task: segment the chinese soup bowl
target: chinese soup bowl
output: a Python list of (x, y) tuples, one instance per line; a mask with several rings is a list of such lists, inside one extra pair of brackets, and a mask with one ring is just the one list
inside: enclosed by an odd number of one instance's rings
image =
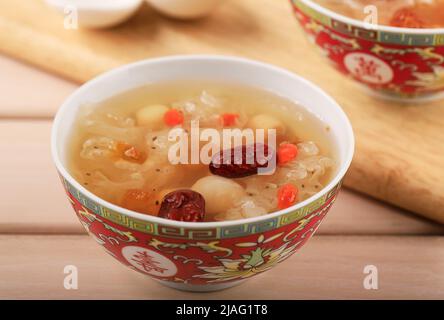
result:
[[(65, 101), (56, 115), (52, 133), (52, 155), (67, 195), (78, 218), (89, 234), (114, 258), (132, 269), (147, 275), (172, 288), (194, 291), (211, 291), (230, 287), (242, 281), (272, 268), (301, 248), (317, 229), (335, 200), (343, 178), (351, 162), (354, 149), (354, 138), (351, 126), (346, 116), (337, 103), (320, 89), (309, 82), (285, 70), (258, 62), (238, 58), (217, 56), (177, 56), (143, 61), (124, 66), (104, 74), (82, 86)], [(330, 182), (314, 196), (289, 208), (263, 216), (241, 220), (217, 222), (180, 222), (134, 212), (112, 204), (91, 193), (75, 180), (66, 167), (68, 143), (76, 116), (81, 106), (93, 102), (99, 102), (120, 93), (148, 84), (185, 79), (221, 81), (230, 83), (247, 85), (267, 90), (297, 102), (328, 125), (337, 156), (337, 167)], [(148, 267), (148, 261), (156, 267)]]
[(372, 93), (385, 98), (404, 101), (431, 100), (444, 97), (444, 28), (426, 29), (403, 28), (379, 25), (373, 25), (338, 14), (315, 3), (311, 0), (291, 0), (297, 19), (308, 36), (337, 69), (370, 89)]

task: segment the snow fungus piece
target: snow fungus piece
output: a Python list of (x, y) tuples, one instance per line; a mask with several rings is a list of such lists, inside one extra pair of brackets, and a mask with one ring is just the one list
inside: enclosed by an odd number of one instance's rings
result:
[(311, 156), (318, 155), (319, 153), (319, 149), (317, 145), (312, 141), (308, 141), (306, 142), (302, 142), (297, 144), (298, 149), (301, 156)]

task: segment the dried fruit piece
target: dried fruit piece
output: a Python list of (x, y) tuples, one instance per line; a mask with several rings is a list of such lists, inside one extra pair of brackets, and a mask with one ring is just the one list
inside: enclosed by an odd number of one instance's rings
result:
[(280, 209), (284, 209), (289, 207), (295, 203), (297, 199), (298, 193), (298, 189), (292, 184), (285, 184), (278, 189), (278, 208)]
[(239, 114), (233, 113), (225, 113), (221, 115), (222, 125), (225, 127), (230, 127), (235, 125), (238, 118), (239, 118)]
[(390, 25), (395, 27), (416, 28), (424, 28), (425, 26), (424, 22), (415, 14), (415, 12), (408, 8), (402, 8), (395, 12), (390, 22)]
[(139, 150), (135, 147), (131, 145), (124, 142), (118, 142), (115, 147), (117, 154), (118, 157), (128, 161), (135, 162), (140, 164), (144, 162), (145, 162), (146, 158), (147, 158), (146, 153)]
[(147, 192), (143, 190), (139, 189), (129, 189), (125, 194), (121, 203), (122, 207), (138, 212), (144, 213), (148, 213), (148, 208), (150, 201), (150, 194)]
[(164, 120), (165, 124), (171, 127), (172, 127), (183, 124), (184, 120), (184, 117), (181, 111), (174, 109), (169, 109), (164, 115)]
[(259, 168), (267, 168), (270, 160), (275, 156), (274, 151), (265, 144), (256, 143), (251, 145), (244, 145), (233, 148), (229, 150), (223, 150), (213, 156), (212, 160), (209, 167), (210, 170), (213, 174), (227, 178), (240, 178), (254, 175), (258, 173)]
[(278, 162), (278, 164), (282, 165), (291, 161), (297, 157), (298, 153), (298, 149), (296, 145), (288, 143), (284, 143), (279, 146), (277, 154)]
[(205, 201), (202, 195), (197, 192), (190, 190), (184, 189), (182, 190), (178, 190), (168, 193), (163, 199), (160, 208), (158, 216), (164, 218), (172, 220), (190, 222), (203, 222), (205, 215)]

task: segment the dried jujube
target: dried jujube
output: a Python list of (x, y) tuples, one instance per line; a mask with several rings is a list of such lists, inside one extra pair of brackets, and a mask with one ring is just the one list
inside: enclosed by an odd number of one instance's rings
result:
[[(266, 144), (261, 144), (257, 143), (255, 144), (238, 146), (229, 150), (223, 150), (213, 156), (212, 160), (209, 166), (210, 171), (215, 175), (221, 176), (227, 178), (241, 178), (253, 175), (258, 174), (260, 168), (267, 168), (270, 160), (274, 157), (276, 157), (274, 150)], [(260, 152), (257, 150), (263, 150)]]
[(202, 195), (197, 192), (186, 189), (181, 190), (177, 190), (169, 193), (163, 198), (158, 215), (160, 217), (172, 220), (190, 222), (203, 222), (205, 215), (205, 200)]

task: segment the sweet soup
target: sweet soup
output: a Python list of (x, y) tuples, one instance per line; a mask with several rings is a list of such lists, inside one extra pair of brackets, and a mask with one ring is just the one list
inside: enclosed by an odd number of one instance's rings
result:
[(366, 6), (373, 5), (378, 9), (378, 24), (397, 27), (416, 28), (440, 28), (444, 27), (444, 0), (315, 0), (315, 2), (335, 12), (355, 19), (362, 20), (370, 14), (365, 9)]
[[(271, 93), (248, 87), (218, 83), (203, 83), (189, 81), (150, 85), (124, 93), (94, 105), (82, 106), (75, 123), (69, 149), (68, 166), (70, 173), (88, 190), (107, 201), (128, 209), (142, 213), (182, 221), (211, 221), (232, 220), (259, 216), (291, 206), (310, 197), (322, 189), (331, 179), (336, 170), (335, 153), (328, 126), (296, 104)], [(233, 138), (231, 148), (225, 144), (218, 145), (213, 141), (197, 141), (198, 152), (209, 146), (219, 146), (208, 151), (209, 164), (192, 158), (192, 142), (197, 120), (200, 130), (211, 128), (221, 138), (227, 129), (254, 130), (254, 142), (243, 139), (240, 143)], [(191, 154), (178, 163), (171, 160), (172, 148), (183, 138), (186, 143), (183, 149)], [(261, 174), (260, 169), (273, 162), (272, 170)], [(182, 133), (173, 140), (172, 132)], [(265, 138), (259, 143), (261, 129)], [(231, 150), (230, 155), (224, 153)]]

